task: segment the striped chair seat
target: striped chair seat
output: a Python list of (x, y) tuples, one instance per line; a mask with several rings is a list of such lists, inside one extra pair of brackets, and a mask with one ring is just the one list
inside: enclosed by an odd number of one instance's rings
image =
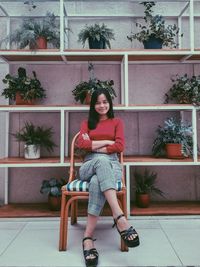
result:
[[(89, 183), (86, 181), (82, 181), (78, 179), (76, 179), (71, 182), (67, 184), (66, 185), (66, 190), (69, 191), (74, 191), (78, 192), (80, 191), (85, 192), (89, 191)], [(116, 189), (117, 191), (121, 191), (122, 187), (122, 182), (120, 181), (116, 183)]]

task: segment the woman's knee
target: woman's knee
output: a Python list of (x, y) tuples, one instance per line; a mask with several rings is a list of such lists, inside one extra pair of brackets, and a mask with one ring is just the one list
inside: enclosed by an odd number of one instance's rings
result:
[(101, 166), (99, 167), (107, 167), (108, 166), (112, 168), (112, 165), (110, 161), (107, 157), (101, 156), (99, 158), (95, 159), (95, 166), (97, 167)]

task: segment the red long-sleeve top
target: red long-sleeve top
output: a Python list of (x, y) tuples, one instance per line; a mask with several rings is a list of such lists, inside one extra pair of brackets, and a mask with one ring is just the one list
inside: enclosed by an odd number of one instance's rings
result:
[[(88, 129), (88, 123), (87, 121), (83, 121), (81, 125), (80, 133), (79, 137), (77, 141), (77, 145), (78, 147), (87, 151), (92, 151), (92, 141), (106, 140), (110, 140), (115, 141), (115, 143), (111, 145), (106, 146), (107, 152), (108, 154), (122, 152), (124, 149), (124, 127), (122, 121), (118, 118), (111, 118), (113, 119), (108, 119), (100, 121), (98, 123), (96, 128), (92, 130)], [(82, 134), (85, 134), (86, 132), (89, 136), (90, 140), (84, 140)]]

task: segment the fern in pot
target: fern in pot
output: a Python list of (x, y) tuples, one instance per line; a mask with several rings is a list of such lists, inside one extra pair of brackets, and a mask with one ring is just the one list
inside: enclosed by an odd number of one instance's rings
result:
[(167, 156), (168, 158), (181, 159), (192, 155), (193, 151), (193, 141), (192, 136), (193, 132), (192, 127), (191, 125), (180, 120), (172, 117), (173, 118), (169, 118), (164, 121), (164, 126), (159, 125), (156, 131), (157, 135), (153, 143), (152, 152), (154, 156), (159, 157), (168, 155)]
[(157, 173), (152, 171), (152, 172), (146, 168), (145, 168), (144, 172), (136, 170), (134, 173), (135, 182), (136, 202), (137, 206), (143, 208), (147, 208), (150, 204), (150, 195), (153, 194), (157, 194), (161, 196), (164, 196), (164, 194), (156, 185), (157, 177)]
[(96, 23), (93, 25), (88, 25), (86, 24), (85, 26), (80, 32), (78, 36), (78, 42), (81, 42), (84, 48), (84, 46), (86, 41), (88, 40), (89, 48), (92, 49), (100, 49), (111, 48), (110, 40), (115, 40), (113, 30), (109, 28), (103, 23), (102, 25)]
[(60, 39), (59, 20), (57, 20), (55, 15), (54, 14), (54, 13), (47, 12), (45, 17), (41, 18), (27, 18), (23, 19), (21, 26), (13, 33), (6, 39), (10, 40), (11, 44), (14, 43), (21, 49), (25, 48), (27, 45), (31, 49), (46, 49), (47, 47), (47, 43), (51, 43), (54, 47), (59, 48), (60, 44)]
[(17, 141), (25, 143), (24, 148), (24, 157), (27, 159), (36, 159), (40, 158), (40, 148), (43, 147), (49, 151), (51, 153), (56, 145), (53, 141), (52, 138), (53, 133), (52, 128), (46, 128), (43, 126), (35, 126), (34, 124), (27, 122), (25, 122), (25, 126), (18, 132), (12, 135), (16, 138)]

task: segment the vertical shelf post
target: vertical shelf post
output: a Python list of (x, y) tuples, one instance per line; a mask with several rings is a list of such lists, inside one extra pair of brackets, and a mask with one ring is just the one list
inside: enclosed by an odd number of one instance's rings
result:
[(60, 130), (61, 128), (60, 132), (61, 130), (60, 135), (60, 162), (63, 163), (64, 163), (65, 147), (65, 111), (62, 109), (60, 112), (60, 117), (61, 115), (60, 122), (60, 126), (61, 124)]
[(127, 196), (126, 195), (127, 199), (127, 217), (130, 218), (130, 167), (131, 166), (127, 165), (125, 167), (126, 174), (125, 176), (126, 180)]
[(193, 159), (196, 164), (198, 161), (198, 154), (197, 156), (198, 152), (197, 154), (198, 151), (197, 144), (198, 146), (197, 141), (197, 111), (195, 107), (193, 107), (192, 112), (192, 119), (193, 135)]
[(63, 52), (64, 50), (64, 1), (62, 0), (60, 0), (60, 51)]
[(190, 0), (190, 17), (189, 15), (190, 23), (190, 47), (191, 51), (194, 51), (194, 4), (193, 0)]

